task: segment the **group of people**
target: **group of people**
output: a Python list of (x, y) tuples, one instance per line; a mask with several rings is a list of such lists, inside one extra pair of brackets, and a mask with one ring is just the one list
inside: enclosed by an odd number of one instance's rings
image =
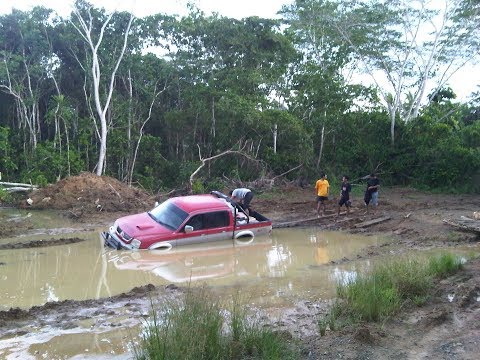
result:
[[(316, 209), (318, 217), (325, 215), (326, 207), (326, 202), (329, 196), (330, 186), (325, 173), (321, 173), (320, 178), (316, 183), (315, 187), (317, 198), (317, 207)], [(375, 173), (371, 173), (367, 181), (367, 185), (364, 196), (364, 203), (366, 208), (366, 212), (368, 212), (370, 203), (375, 209), (378, 205), (378, 191), (380, 186), (380, 182)], [(351, 205), (350, 197), (351, 187), (348, 176), (344, 175), (342, 179), (339, 202), (338, 200), (337, 216), (340, 215), (341, 207), (345, 205), (347, 214), (349, 214)]]
[[(325, 173), (321, 173), (320, 178), (316, 183), (315, 188), (317, 205), (316, 210), (318, 217), (325, 215), (326, 209), (326, 202), (328, 199), (330, 190), (330, 186)], [(364, 203), (366, 208), (366, 212), (368, 213), (370, 204), (375, 209), (378, 205), (378, 191), (380, 186), (380, 182), (375, 173), (371, 173), (368, 178), (367, 185), (364, 195)], [(247, 188), (238, 188), (229, 192), (229, 194), (231, 199), (240, 205), (250, 217), (252, 212), (250, 205), (253, 198), (253, 192)], [(337, 210), (337, 216), (339, 216), (342, 206), (345, 206), (347, 214), (349, 214), (351, 205), (350, 194), (352, 188), (347, 175), (342, 176), (342, 182), (340, 188), (340, 195)]]

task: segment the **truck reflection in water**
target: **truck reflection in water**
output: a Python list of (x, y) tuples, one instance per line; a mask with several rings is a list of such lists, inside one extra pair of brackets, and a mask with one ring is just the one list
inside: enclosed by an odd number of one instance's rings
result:
[[(256, 267), (250, 265), (265, 263), (266, 254), (272, 245), (272, 239), (266, 236), (253, 238), (179, 247), (171, 250), (125, 251), (110, 252), (108, 261), (113, 263), (118, 270), (134, 270), (150, 272), (170, 282), (176, 283), (191, 282), (235, 275), (252, 275), (252, 271), (257, 271)], [(252, 253), (247, 264), (239, 260), (245, 258), (245, 252)]]

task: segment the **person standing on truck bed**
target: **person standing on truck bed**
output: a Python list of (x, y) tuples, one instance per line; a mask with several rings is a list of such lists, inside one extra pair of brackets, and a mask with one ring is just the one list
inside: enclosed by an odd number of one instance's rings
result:
[(238, 188), (233, 190), (229, 193), (232, 200), (240, 204), (245, 211), (249, 211), (248, 212), (249, 217), (252, 211), (250, 207), (250, 204), (253, 198), (253, 193), (250, 189), (246, 188)]

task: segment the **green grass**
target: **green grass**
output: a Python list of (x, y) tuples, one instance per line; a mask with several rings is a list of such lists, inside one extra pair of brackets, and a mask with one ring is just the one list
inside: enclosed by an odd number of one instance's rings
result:
[(355, 322), (360, 321), (380, 321), (398, 312), (405, 303), (412, 303), (421, 306), (428, 300), (428, 296), (434, 284), (434, 279), (444, 278), (454, 273), (463, 267), (462, 259), (452, 254), (443, 254), (429, 258), (426, 262), (420, 259), (408, 259), (400, 261), (395, 261), (378, 266), (368, 273), (358, 275), (355, 280), (346, 284), (337, 285), (337, 295), (341, 300), (337, 305), (337, 312), (345, 315)]
[(286, 341), (285, 337), (267, 327), (262, 326), (251, 320), (241, 306), (238, 297), (233, 299), (228, 312), (224, 310), (217, 298), (209, 295), (205, 288), (197, 291), (188, 290), (183, 301), (166, 304), (161, 312), (153, 311), (153, 321), (146, 326), (144, 335), (140, 345), (135, 346), (135, 359), (167, 359), (171, 360), (208, 359), (266, 359), (270, 360), (283, 359), (298, 359), (297, 347), (290, 341)]
[(0, 203), (12, 203), (13, 201), (13, 197), (11, 193), (7, 192), (4, 188), (0, 187)]
[(444, 278), (449, 276), (453, 274), (459, 270), (463, 268), (464, 259), (461, 258), (448, 253), (445, 253), (438, 256), (429, 259), (428, 267), (429, 271), (432, 276), (440, 278)]

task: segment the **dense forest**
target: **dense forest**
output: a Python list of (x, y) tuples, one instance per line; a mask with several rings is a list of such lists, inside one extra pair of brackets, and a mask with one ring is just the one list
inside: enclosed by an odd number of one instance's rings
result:
[(223, 179), (246, 181), (283, 175), (290, 180), (303, 179), (311, 183), (325, 170), (332, 179), (348, 173), (353, 180), (375, 170), (386, 184), (415, 186), (443, 191), (480, 192), (480, 92), (471, 94), (468, 101), (458, 101), (449, 83), (450, 77), (465, 66), (478, 60), (480, 45), (480, 0), (444, 0), (443, 8), (431, 9), (427, 0), (297, 0), (284, 5), (277, 19), (250, 17), (239, 20), (205, 13), (191, 5), (187, 16), (160, 14), (139, 18), (125, 12), (110, 13), (83, 0), (78, 0), (68, 18), (60, 18), (52, 10), (41, 7), (25, 12), (16, 10), (0, 17), (0, 170), (4, 181), (27, 182), (42, 185), (85, 171), (108, 175), (153, 191), (178, 187), (191, 183), (195, 192), (216, 188)]

